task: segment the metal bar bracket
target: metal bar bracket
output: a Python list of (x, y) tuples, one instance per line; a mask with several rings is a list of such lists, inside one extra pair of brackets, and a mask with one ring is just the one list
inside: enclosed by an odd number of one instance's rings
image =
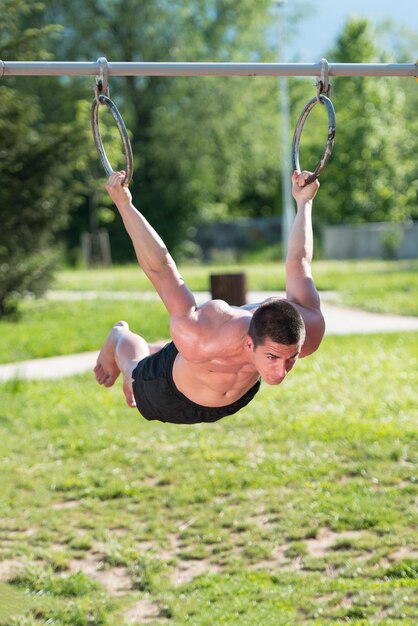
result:
[(320, 74), (317, 80), (316, 87), (317, 85), (317, 99), (319, 100), (321, 95), (325, 95), (329, 98), (331, 88), (331, 84), (329, 82), (329, 64), (326, 58), (322, 58), (320, 62)]
[(96, 99), (100, 95), (104, 95), (109, 98), (108, 70), (108, 60), (104, 57), (100, 57), (97, 61), (99, 71), (96, 77), (96, 84), (95, 89)]

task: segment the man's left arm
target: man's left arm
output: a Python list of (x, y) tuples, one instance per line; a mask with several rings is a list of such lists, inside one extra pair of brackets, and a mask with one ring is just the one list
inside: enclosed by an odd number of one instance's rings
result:
[(297, 213), (290, 234), (288, 244), (288, 251), (286, 261), (286, 297), (298, 310), (304, 319), (306, 330), (306, 339), (301, 356), (307, 356), (318, 348), (322, 340), (325, 330), (325, 324), (320, 308), (320, 299), (313, 280), (311, 268), (313, 252), (312, 208), (313, 200), (319, 188), (319, 182), (315, 181), (309, 185), (305, 185), (305, 181), (310, 172), (299, 173), (295, 172), (292, 178), (292, 193), (297, 205)]

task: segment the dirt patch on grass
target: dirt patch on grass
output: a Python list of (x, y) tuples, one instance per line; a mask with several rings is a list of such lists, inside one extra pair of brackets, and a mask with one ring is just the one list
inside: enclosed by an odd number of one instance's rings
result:
[[(183, 545), (179, 536), (175, 533), (168, 535), (169, 546), (161, 551), (152, 541), (141, 541), (136, 544), (142, 553), (152, 552), (156, 559), (166, 563), (171, 568), (170, 580), (174, 586), (190, 583), (194, 578), (203, 574), (213, 574), (221, 572), (221, 567), (205, 559), (183, 559), (179, 554)], [(132, 580), (126, 567), (109, 566), (106, 562), (106, 554), (96, 546), (94, 551), (87, 552), (82, 558), (70, 560), (69, 572), (80, 571), (103, 585), (110, 595), (120, 596), (132, 590)], [(141, 601), (136, 609), (132, 609), (131, 618), (146, 612), (148, 604)], [(153, 618), (155, 616), (155, 606), (151, 602)]]
[(260, 513), (262, 514), (258, 514), (251, 516), (251, 521), (259, 527), (263, 529), (267, 529), (268, 530), (274, 528), (274, 522), (273, 524), (271, 515)]
[(53, 503), (50, 508), (57, 510), (70, 509), (78, 507), (81, 503), (81, 501), (79, 500), (67, 500), (69, 501), (64, 501)]
[(265, 569), (269, 570), (279, 568), (277, 567), (283, 568), (289, 566), (290, 559), (286, 557), (286, 553), (289, 547), (286, 543), (274, 549), (268, 559), (264, 559), (248, 565), (246, 567), (251, 570), (256, 570)]
[(412, 548), (408, 546), (403, 546), (393, 552), (387, 557), (389, 561), (397, 561), (407, 559), (414, 559), (418, 560), (418, 549)]
[(194, 578), (203, 574), (213, 574), (221, 572), (221, 567), (205, 559), (183, 559), (178, 556), (183, 546), (181, 539), (178, 535), (173, 533), (168, 536), (169, 543), (169, 547), (158, 552), (158, 558), (170, 563), (173, 568), (170, 578), (173, 585), (177, 586), (191, 582)]
[(221, 571), (221, 567), (203, 559), (201, 560), (179, 560), (171, 576), (172, 583), (176, 586), (189, 583), (198, 576), (205, 574), (215, 574)]
[[(320, 558), (326, 555), (328, 551), (340, 542), (344, 540), (358, 539), (361, 535), (360, 531), (345, 531), (340, 533), (336, 533), (326, 528), (319, 530), (316, 538), (306, 539), (301, 542), (306, 546), (306, 556), (316, 558)], [(291, 543), (281, 545), (275, 548), (267, 559), (262, 560), (247, 566), (250, 569), (274, 569), (279, 568), (283, 571), (297, 571), (303, 568), (303, 554), (296, 556), (290, 556), (289, 551), (292, 547)], [(337, 575), (331, 571), (327, 573), (332, 576)]]
[(172, 533), (167, 536), (169, 544), (168, 548), (160, 549), (158, 551), (158, 557), (164, 561), (169, 562), (175, 559), (178, 552), (181, 548), (182, 544), (181, 540), (179, 536), (173, 533)]
[(0, 562), (0, 581), (7, 581), (13, 578), (18, 571), (23, 568), (23, 564), (16, 559), (7, 559)]
[(127, 611), (123, 614), (123, 623), (127, 625), (145, 624), (150, 623), (160, 616), (160, 610), (157, 604), (147, 599), (142, 599)]
[(107, 591), (110, 595), (119, 596), (124, 594), (132, 589), (132, 582), (127, 569), (123, 567), (105, 567), (104, 562), (105, 555), (100, 553), (87, 553), (82, 559), (75, 559), (70, 562), (69, 569), (72, 572), (80, 571), (101, 584)]
[(135, 545), (138, 550), (141, 554), (150, 553), (155, 553), (157, 552), (157, 548), (155, 543), (151, 541), (146, 540), (136, 541)]
[(361, 531), (345, 531), (340, 533), (336, 533), (327, 528), (323, 528), (319, 530), (316, 538), (304, 540), (309, 556), (314, 557), (321, 557), (325, 555), (329, 549), (342, 540), (358, 539), (361, 535)]

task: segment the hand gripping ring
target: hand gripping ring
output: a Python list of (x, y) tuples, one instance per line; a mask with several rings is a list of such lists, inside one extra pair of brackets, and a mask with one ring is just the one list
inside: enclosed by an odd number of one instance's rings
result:
[(292, 164), (294, 170), (300, 171), (299, 158), (299, 146), (302, 130), (307, 117), (312, 108), (319, 102), (326, 106), (328, 114), (328, 137), (324, 152), (314, 171), (306, 180), (305, 184), (309, 184), (318, 178), (324, 169), (331, 155), (333, 147), (336, 127), (336, 120), (334, 108), (330, 99), (323, 95), (313, 98), (305, 106), (297, 122), (293, 138), (292, 147)]
[(104, 95), (100, 95), (92, 102), (91, 119), (94, 141), (101, 160), (106, 173), (109, 177), (114, 171), (109, 162), (101, 139), (98, 116), (99, 105), (106, 105), (109, 109), (115, 121), (120, 134), (123, 145), (126, 162), (126, 174), (122, 185), (129, 185), (132, 178), (133, 170), (133, 158), (132, 149), (124, 122), (116, 106), (111, 99)]

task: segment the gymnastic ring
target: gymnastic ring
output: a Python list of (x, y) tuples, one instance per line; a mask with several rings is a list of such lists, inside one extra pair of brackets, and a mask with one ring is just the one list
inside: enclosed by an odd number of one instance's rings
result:
[(100, 95), (92, 101), (91, 119), (94, 141), (101, 160), (106, 173), (109, 177), (114, 171), (108, 160), (101, 138), (99, 126), (98, 111), (100, 105), (106, 105), (109, 109), (115, 121), (122, 141), (126, 163), (126, 174), (122, 185), (129, 185), (132, 178), (133, 170), (133, 157), (132, 150), (127, 131), (123, 120), (116, 106), (111, 99), (104, 95)]
[(315, 97), (308, 102), (304, 108), (297, 122), (292, 143), (292, 163), (294, 171), (300, 171), (299, 158), (299, 146), (302, 130), (307, 117), (313, 107), (319, 102), (326, 106), (328, 114), (328, 136), (324, 152), (314, 171), (306, 180), (305, 184), (309, 184), (318, 178), (324, 169), (331, 155), (333, 147), (335, 135), (336, 123), (335, 111), (331, 100), (324, 95), (320, 95), (319, 98)]

